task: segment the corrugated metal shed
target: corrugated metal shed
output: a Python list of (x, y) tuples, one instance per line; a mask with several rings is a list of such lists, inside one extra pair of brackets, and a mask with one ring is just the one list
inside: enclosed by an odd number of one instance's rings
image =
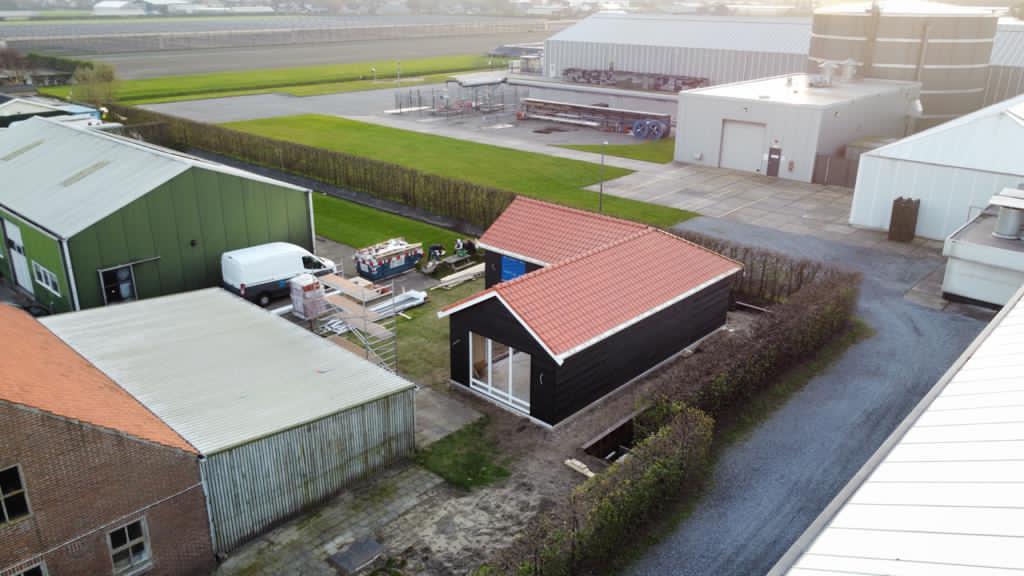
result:
[(849, 222), (856, 226), (883, 230), (888, 228), (893, 199), (901, 196), (921, 199), (916, 234), (926, 238), (942, 240), (985, 208), (991, 196), (1006, 187), (1015, 187), (1024, 181), (1024, 166), (1020, 152), (1024, 144), (1024, 96), (1018, 96), (861, 155)]
[(903, 139), (892, 144), (867, 152), (864, 156), (896, 159), (998, 173), (1019, 174), (1024, 173), (1024, 162), (1021, 155), (1021, 148), (1024, 144), (1024, 96), (1018, 96)]
[(47, 327), (156, 414), (205, 455), (214, 454), (414, 387), (411, 383), (299, 327), (274, 316), (217, 287), (42, 319)]
[(997, 33), (994, 39), (991, 58), (991, 64), (995, 66), (1024, 67), (1024, 21), (1013, 19), (1001, 19), (998, 25)]
[(1017, 294), (826, 509), (769, 574), (773, 576), (834, 574), (941, 575), (964, 574), (1024, 574), (1024, 464), (1020, 461), (1024, 450), (1024, 360), (1019, 352), (1024, 340), (1023, 290)]
[(577, 42), (723, 50), (797, 54), (805, 57), (809, 51), (810, 20), (806, 18), (753, 18), (698, 16), (636, 15), (597, 13), (552, 36), (548, 41)]
[(0, 179), (4, 184), (0, 189), (0, 204), (62, 238), (69, 238), (162, 184), (193, 167), (229, 174), (282, 187), (305, 191), (299, 187), (134, 140), (44, 118), (34, 117), (0, 132)]

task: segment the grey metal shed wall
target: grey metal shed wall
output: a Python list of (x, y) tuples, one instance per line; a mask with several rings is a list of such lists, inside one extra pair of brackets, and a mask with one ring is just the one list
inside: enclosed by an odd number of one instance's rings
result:
[(992, 65), (989, 69), (989, 73), (985, 98), (985, 107), (1024, 93), (1024, 67)]
[(698, 76), (709, 78), (712, 85), (805, 71), (807, 54), (772, 53), (694, 48), (613, 44), (589, 42), (548, 40), (545, 44), (545, 75), (559, 77), (565, 68), (607, 69), (610, 63), (618, 70), (638, 72)]
[(381, 469), (412, 453), (414, 449), (414, 390), (410, 389), (298, 427), (209, 456), (201, 462), (201, 470), (205, 483), (216, 552), (230, 551), (249, 538), (306, 507), (323, 501), (347, 485), (371, 472)]

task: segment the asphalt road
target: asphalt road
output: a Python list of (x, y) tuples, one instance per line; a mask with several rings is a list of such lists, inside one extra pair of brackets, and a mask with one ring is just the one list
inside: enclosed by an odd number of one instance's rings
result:
[(476, 22), (501, 23), (523, 23), (534, 19), (499, 17), (451, 15), (253, 15), (249, 16), (179, 17), (144, 17), (117, 19), (0, 22), (0, 39), (57, 36), (206, 32), (254, 30), (348, 28), (372, 26), (429, 24), (454, 24)]
[(961, 315), (927, 309), (904, 300), (903, 293), (941, 262), (938, 257), (917, 259), (771, 230), (733, 221), (699, 218), (683, 223), (682, 227), (803, 257), (832, 262), (865, 274), (857, 313), (876, 330), (877, 335), (854, 346), (825, 373), (817, 377), (743, 441), (727, 449), (718, 463), (709, 493), (685, 522), (624, 572), (632, 576), (694, 575), (751, 576), (765, 574), (981, 330), (986, 322)]
[(543, 32), (525, 33), (363, 41), (339, 43), (149, 52), (85, 56), (91, 59), (114, 64), (120, 77), (130, 79), (243, 70), (346, 63), (377, 60), (398, 60), (462, 54), (483, 54), (502, 44), (540, 42), (551, 34)]

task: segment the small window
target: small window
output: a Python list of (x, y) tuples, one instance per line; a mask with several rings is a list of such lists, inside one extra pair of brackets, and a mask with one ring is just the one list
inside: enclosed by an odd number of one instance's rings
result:
[(148, 567), (151, 561), (147, 533), (144, 521), (140, 519), (108, 533), (113, 566), (115, 574), (127, 574)]
[(33, 261), (33, 274), (36, 282), (57, 296), (60, 296), (60, 289), (58, 277), (52, 272), (44, 267)]
[(116, 303), (135, 300), (136, 294), (134, 275), (131, 265), (100, 271), (101, 281), (106, 304)]
[(312, 256), (302, 256), (303, 267), (308, 270), (315, 270), (324, 268), (324, 264), (318, 259)]
[(30, 512), (27, 496), (19, 467), (13, 466), (0, 471), (0, 524), (11, 522), (28, 516)]
[(15, 573), (14, 576), (47, 576), (45, 564), (39, 564), (27, 569), (20, 572)]

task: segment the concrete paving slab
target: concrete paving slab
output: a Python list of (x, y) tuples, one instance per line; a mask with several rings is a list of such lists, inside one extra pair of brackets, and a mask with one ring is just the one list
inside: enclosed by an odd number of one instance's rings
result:
[(452, 395), (443, 394), (427, 387), (420, 387), (415, 394), (416, 422), (416, 444), (419, 449), (424, 448), (468, 424), (482, 417), (481, 413)]

